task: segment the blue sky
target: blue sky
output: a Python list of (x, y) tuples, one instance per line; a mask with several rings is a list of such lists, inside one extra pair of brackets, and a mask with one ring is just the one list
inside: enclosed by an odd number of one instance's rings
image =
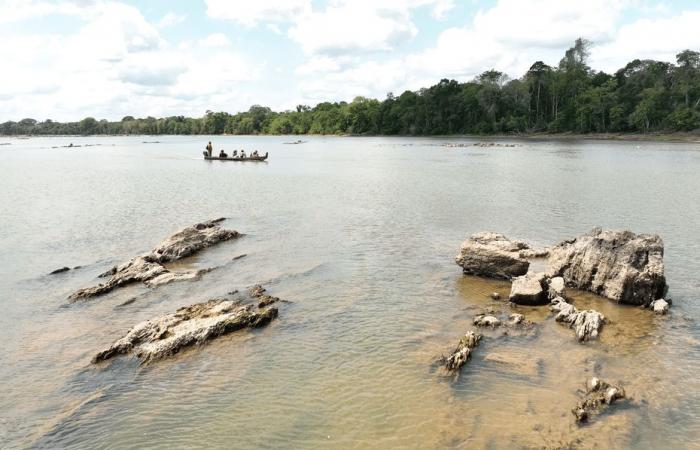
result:
[(382, 98), (388, 93), (430, 86), (444, 77), (467, 81), (491, 67), (519, 78), (536, 59), (555, 65), (577, 36), (593, 41), (590, 64), (594, 69), (612, 72), (636, 57), (674, 61), (675, 54), (686, 48), (700, 50), (700, 4), (690, 1), (622, 0), (567, 1), (563, 0), (196, 0), (189, 1), (75, 0), (0, 0), (0, 121), (31, 117), (41, 120), (77, 120), (87, 116), (117, 120), (123, 116), (203, 115), (206, 110), (241, 111), (256, 103), (280, 110), (323, 101), (351, 100), (358, 95)]

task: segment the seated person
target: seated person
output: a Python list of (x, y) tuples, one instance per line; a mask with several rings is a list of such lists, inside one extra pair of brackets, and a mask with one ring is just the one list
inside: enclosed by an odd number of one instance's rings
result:
[(232, 157), (236, 157), (238, 154), (238, 150), (234, 150), (232, 154)]
[(258, 151), (257, 150), (253, 151), (253, 152), (251, 156), (256, 157), (258, 156)]
[(241, 150), (241, 154), (240, 152), (241, 158), (245, 158), (246, 157), (245, 150)]
[(223, 148), (220, 152), (219, 157), (224, 158), (228, 157), (228, 155), (224, 152)]

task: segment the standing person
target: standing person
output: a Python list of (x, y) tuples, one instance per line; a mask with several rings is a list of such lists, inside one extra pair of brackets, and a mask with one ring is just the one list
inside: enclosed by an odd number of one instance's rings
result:
[(210, 158), (212, 155), (213, 148), (210, 140), (208, 144), (206, 147), (206, 149)]

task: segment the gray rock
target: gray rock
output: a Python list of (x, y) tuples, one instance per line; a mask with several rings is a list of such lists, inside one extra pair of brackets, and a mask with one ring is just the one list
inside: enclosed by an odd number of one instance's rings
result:
[(113, 267), (99, 276), (109, 278), (107, 282), (79, 290), (72, 294), (69, 299), (74, 301), (104, 294), (118, 288), (137, 282), (142, 282), (151, 287), (157, 286), (175, 281), (195, 279), (210, 269), (190, 270), (172, 272), (162, 265), (196, 253), (217, 243), (238, 237), (239, 233), (233, 230), (222, 229), (215, 221), (209, 221), (185, 228), (165, 240), (150, 252), (136, 257), (123, 264)]
[(70, 268), (66, 266), (58, 269), (56, 269), (50, 272), (49, 275), (52, 275), (61, 273), (66, 272), (70, 270)]
[(616, 401), (625, 398), (625, 392), (623, 388), (608, 383), (597, 378), (592, 378), (586, 382), (586, 392), (583, 397), (572, 410), (577, 422), (581, 423), (589, 420), (592, 416), (600, 413)]
[(498, 292), (494, 292), (489, 296), (494, 300), (499, 300), (501, 297), (499, 293)]
[(650, 305), (650, 306), (656, 314), (663, 315), (664, 315), (668, 312), (669, 308), (669, 304), (666, 300), (662, 299), (660, 299), (653, 301)]
[(481, 335), (472, 331), (468, 331), (465, 336), (461, 338), (459, 343), (449, 356), (443, 358), (443, 363), (446, 369), (451, 372), (459, 370), (468, 360), (471, 356), (471, 354), (474, 349), (479, 343), (482, 337)]
[(512, 326), (522, 324), (525, 322), (525, 318), (522, 314), (514, 313), (509, 315), (508, 321), (508, 325)]
[(565, 280), (561, 277), (554, 277), (549, 280), (548, 287), (548, 296), (550, 300), (555, 299), (553, 298), (560, 297), (565, 298)]
[(501, 322), (497, 317), (490, 315), (481, 314), (476, 316), (473, 320), (473, 324), (477, 326), (484, 327), (497, 327), (501, 325)]
[(473, 235), (462, 244), (460, 251), (455, 260), (458, 265), (462, 267), (465, 274), (504, 279), (509, 279), (526, 273), (530, 263), (520, 255), (520, 251), (529, 248), (526, 243), (518, 241), (511, 241), (501, 234), (488, 232), (481, 232)]
[(524, 305), (539, 305), (547, 303), (547, 276), (543, 273), (534, 273), (530, 272), (514, 279), (511, 288), (509, 300), (514, 303)]
[(641, 234), (637, 235), (629, 231), (614, 231), (597, 228), (589, 233), (572, 240), (565, 241), (551, 249), (548, 261), (548, 275), (553, 277), (562, 276), (566, 282), (567, 286), (590, 291), (621, 303), (636, 305), (648, 305), (653, 301), (664, 296), (667, 289), (663, 265), (664, 244), (658, 235)]
[(605, 322), (605, 317), (600, 313), (594, 310), (590, 310), (580, 311), (572, 305), (568, 303), (561, 297), (556, 297), (551, 304), (550, 309), (557, 313), (555, 320), (561, 322), (568, 324), (570, 328), (574, 328), (577, 339), (581, 342), (597, 338), (597, 337)]
[(143, 322), (132, 328), (126, 335), (95, 355), (93, 359), (94, 363), (106, 360), (121, 354), (133, 353), (144, 363), (174, 355), (185, 347), (200, 344), (225, 334), (248, 327), (259, 327), (265, 325), (278, 316), (277, 308), (269, 308), (255, 311), (251, 305), (242, 306), (235, 302), (228, 300), (216, 299), (181, 308), (174, 313)]

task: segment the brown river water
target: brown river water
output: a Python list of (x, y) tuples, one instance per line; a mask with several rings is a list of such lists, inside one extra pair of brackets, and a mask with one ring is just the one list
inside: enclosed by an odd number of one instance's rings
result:
[[(632, 448), (639, 449), (700, 448), (700, 237), (700, 144), (681, 143), (577, 141), (504, 141), (517, 147), (442, 147), (445, 142), (477, 142), (473, 139), (311, 137), (302, 145), (283, 145), (293, 137), (65, 137), (21, 139), (1, 138), (0, 183), (0, 448), (163, 448)], [(488, 297), (494, 290), (507, 297), (510, 283), (463, 276), (454, 259), (463, 240), (471, 233), (490, 230), (542, 246), (581, 234), (596, 226), (661, 234), (666, 244), (666, 272), (674, 307), (666, 317), (582, 293), (574, 293), (576, 307), (599, 309), (609, 320), (598, 340), (578, 345), (571, 330), (554, 321), (546, 307), (516, 308), (538, 326), (530, 333), (484, 332), (486, 336), (458, 377), (449, 377), (434, 363), (470, 329), (472, 316), (483, 311), (512, 312), (505, 302)], [(96, 366), (89, 362), (92, 356), (140, 321), (262, 282), (270, 293), (291, 302), (279, 304), (280, 318), (261, 330), (237, 332), (146, 367), (128, 355)], [(78, 288), (94, 284), (99, 273), (149, 249), (174, 232), (192, 223), (224, 216), (224, 225), (246, 234), (242, 238), (219, 245), (177, 264), (190, 267), (221, 266), (197, 280), (151, 289), (137, 284), (88, 301), (69, 303), (66, 297)], [(623, 386), (629, 397), (583, 427), (576, 425), (571, 411), (588, 376), (595, 375)], [(267, 163), (204, 161), (200, 154), (210, 138), (216, 150), (242, 148), (271, 153)], [(81, 265), (81, 269), (49, 276), (53, 268)], [(71, 143), (90, 147), (54, 148)]]

